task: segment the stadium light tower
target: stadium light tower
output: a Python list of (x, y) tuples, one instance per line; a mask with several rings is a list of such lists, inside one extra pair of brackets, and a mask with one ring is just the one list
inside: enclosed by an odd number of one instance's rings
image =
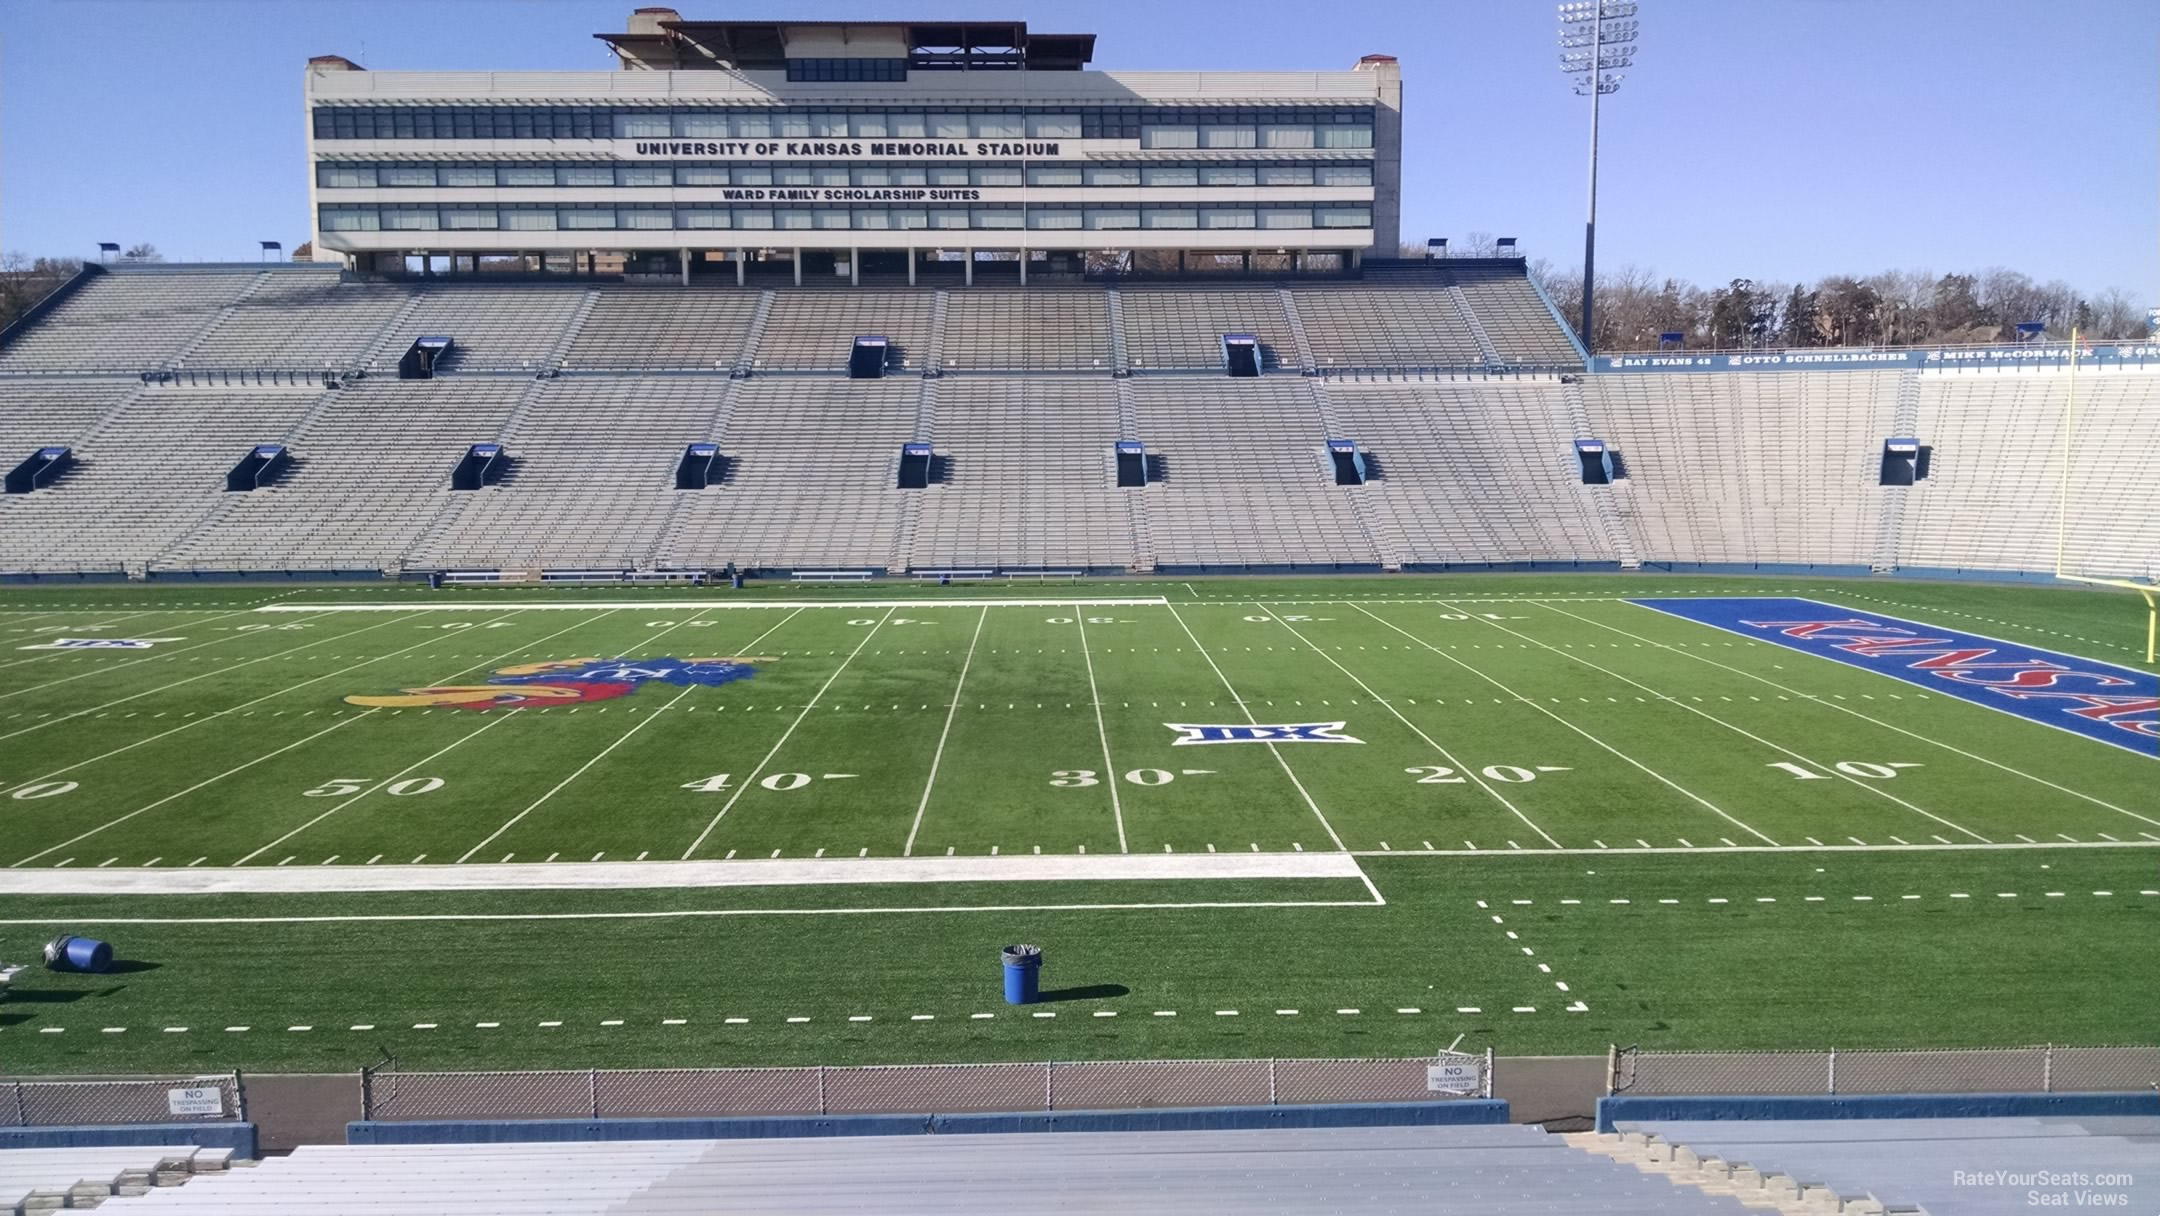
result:
[(1636, 0), (1579, 0), (1558, 5), (1561, 71), (1573, 79), (1576, 93), (1590, 97), (1590, 136), (1588, 170), (1588, 198), (1580, 337), (1586, 351), (1594, 351), (1593, 311), (1595, 223), (1597, 192), (1597, 163), (1600, 97), (1616, 91), (1624, 76), (1615, 69), (1630, 67), (1638, 29)]

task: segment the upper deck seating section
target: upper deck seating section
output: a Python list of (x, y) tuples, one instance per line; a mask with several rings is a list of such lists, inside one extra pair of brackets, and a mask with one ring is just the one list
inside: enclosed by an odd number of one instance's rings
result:
[(405, 287), (340, 282), (334, 271), (298, 273), (286, 271), (269, 276), (264, 284), (236, 305), (180, 360), (183, 366), (196, 369), (344, 370), (358, 364), (376, 335), (412, 295)]
[(565, 370), (728, 370), (738, 360), (758, 299), (758, 293), (725, 289), (613, 288), (603, 291), (571, 345), (565, 363)]
[(1355, 290), (1332, 288), (1301, 288), (1292, 293), (1320, 369), (1482, 367), (1487, 363), (1471, 329), (1447, 290), (1416, 287), (1394, 287)]
[(163, 368), (230, 303), (266, 275), (253, 272), (178, 272), (123, 269), (97, 275), (81, 285), (48, 314), (0, 350), (0, 372), (44, 372), (82, 370), (141, 372)]
[(1230, 333), (1253, 334), (1260, 343), (1263, 371), (1298, 364), (1295, 343), (1278, 293), (1263, 289), (1134, 287), (1120, 290), (1129, 362), (1134, 370), (1210, 370), (1222, 367), (1221, 336)]
[(456, 345), (445, 370), (538, 371), (559, 342), (583, 300), (584, 289), (546, 285), (502, 287), (453, 285), (424, 289), (417, 304), (374, 353), (377, 371), (393, 369), (414, 340), (423, 336), (450, 336)]
[(979, 288), (949, 293), (943, 360), (945, 371), (963, 372), (977, 370), (1108, 371), (1114, 362), (1106, 292), (1092, 288), (1048, 288), (1017, 290)]
[(933, 328), (935, 295), (929, 290), (897, 291), (834, 289), (780, 291), (770, 313), (754, 365), (757, 369), (842, 371), (846, 366), (854, 337), (881, 334), (889, 339), (888, 371), (924, 372)]

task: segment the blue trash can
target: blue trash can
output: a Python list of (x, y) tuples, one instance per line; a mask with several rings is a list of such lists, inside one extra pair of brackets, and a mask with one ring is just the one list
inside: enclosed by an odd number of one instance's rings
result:
[(1042, 957), (1041, 947), (1032, 945), (1009, 945), (1001, 951), (1003, 970), (1005, 999), (1008, 1004), (1021, 1005), (1036, 1003), (1039, 996), (1039, 980)]
[(113, 953), (110, 945), (102, 941), (70, 935), (61, 935), (48, 943), (44, 949), (44, 959), (48, 968), (57, 971), (75, 971), (89, 973), (103, 973), (112, 966)]

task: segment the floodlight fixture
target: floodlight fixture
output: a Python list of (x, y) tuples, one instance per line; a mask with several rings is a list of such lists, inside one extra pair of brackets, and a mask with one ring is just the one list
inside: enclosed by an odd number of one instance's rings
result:
[(1616, 91), (1624, 77), (1620, 70), (1631, 66), (1639, 28), (1637, 0), (1571, 0), (1558, 6), (1561, 71), (1573, 80), (1576, 94), (1590, 97), (1590, 137), (1588, 167), (1588, 204), (1586, 221), (1580, 335), (1585, 351), (1594, 351), (1594, 252), (1599, 116), (1599, 98)]

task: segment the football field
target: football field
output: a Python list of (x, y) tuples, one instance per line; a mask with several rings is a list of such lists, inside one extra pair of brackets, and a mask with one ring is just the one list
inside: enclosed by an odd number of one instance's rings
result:
[[(1, 1005), (0, 1030), (61, 1068), (152, 1062), (207, 1020), (251, 1027), (190, 1051), (228, 1052), (266, 1018), (218, 1005), (239, 987), (294, 1020), (268, 1061), (347, 1059), (314, 1026), (465, 1028), (548, 1022), (546, 997), (458, 988), (445, 961), (394, 962), (399, 939), (471, 942), (468, 977), (553, 959), (572, 975), (649, 934), (699, 956), (717, 939), (756, 987), (707, 1020), (745, 1031), (722, 1055), (863, 1059), (1240, 1052), (1163, 1040), (1167, 993), (1197, 973), (1219, 984), (1170, 1017), (1268, 1017), (1266, 1051), (1351, 1054), (1374, 1047), (1330, 1038), (1377, 999), (1397, 1024), (1443, 1013), (1526, 1049), (1643, 1036), (1744, 948), (1759, 972), (1824, 949), (1914, 951), (1920, 969), (2034, 930), (1995, 922), (2035, 899), (2073, 977), (2109, 989), (2088, 1039), (2134, 1036), (2136, 993), (2152, 995), (2160, 800), (2150, 683), (2124, 600), (2094, 593), (1828, 581), (1515, 576), (955, 587), (769, 587), (759, 592), (73, 589), (11, 596), (0, 623), (0, 961), (19, 961), (51, 927), (98, 931), (167, 956), (128, 980), (47, 978), (55, 1000)], [(863, 1023), (971, 1020), (992, 1035), (976, 992), (999, 932), (1041, 936), (1054, 961), (1093, 959), (1071, 1013), (1124, 1036), (1089, 1046), (991, 1039), (893, 1043)], [(861, 949), (912, 960), (857, 1014), (802, 957)], [(1885, 938), (1838, 908), (1842, 940), (1801, 919), (1831, 904), (1915, 903), (1948, 916)], [(696, 1018), (576, 984), (579, 1001), (624, 1010), (623, 1059), (650, 1059), (642, 1021), (687, 1030)], [(1560, 933), (1576, 966), (1554, 968), (1502, 918), (1503, 899)], [(1902, 997), (1858, 1033), (1966, 1041), (1974, 1030), (1910, 1024)], [(1981, 1038), (2066, 1041), (2076, 1027), (2020, 1019), (2015, 998)], [(2039, 1000), (2048, 972), (1968, 960), (1949, 970), (1981, 993), (2015, 972)], [(1678, 1045), (1753, 1043), (1747, 1018), (1703, 1018)], [(1662, 905), (1694, 921), (1685, 942), (1618, 931)], [(552, 1047), (491, 1048), (484, 1038), (452, 1058), (546, 1062)], [(1658, 953), (1671, 991), (1631, 984), (1623, 959)], [(1187, 959), (1198, 926), (1251, 972)], [(414, 978), (395, 1013), (354, 1002)], [(1384, 942), (1368, 972), (1327, 954)], [(679, 976), (659, 975), (650, 1001), (682, 1004)], [(2036, 665), (2057, 674), (1990, 697)]]

